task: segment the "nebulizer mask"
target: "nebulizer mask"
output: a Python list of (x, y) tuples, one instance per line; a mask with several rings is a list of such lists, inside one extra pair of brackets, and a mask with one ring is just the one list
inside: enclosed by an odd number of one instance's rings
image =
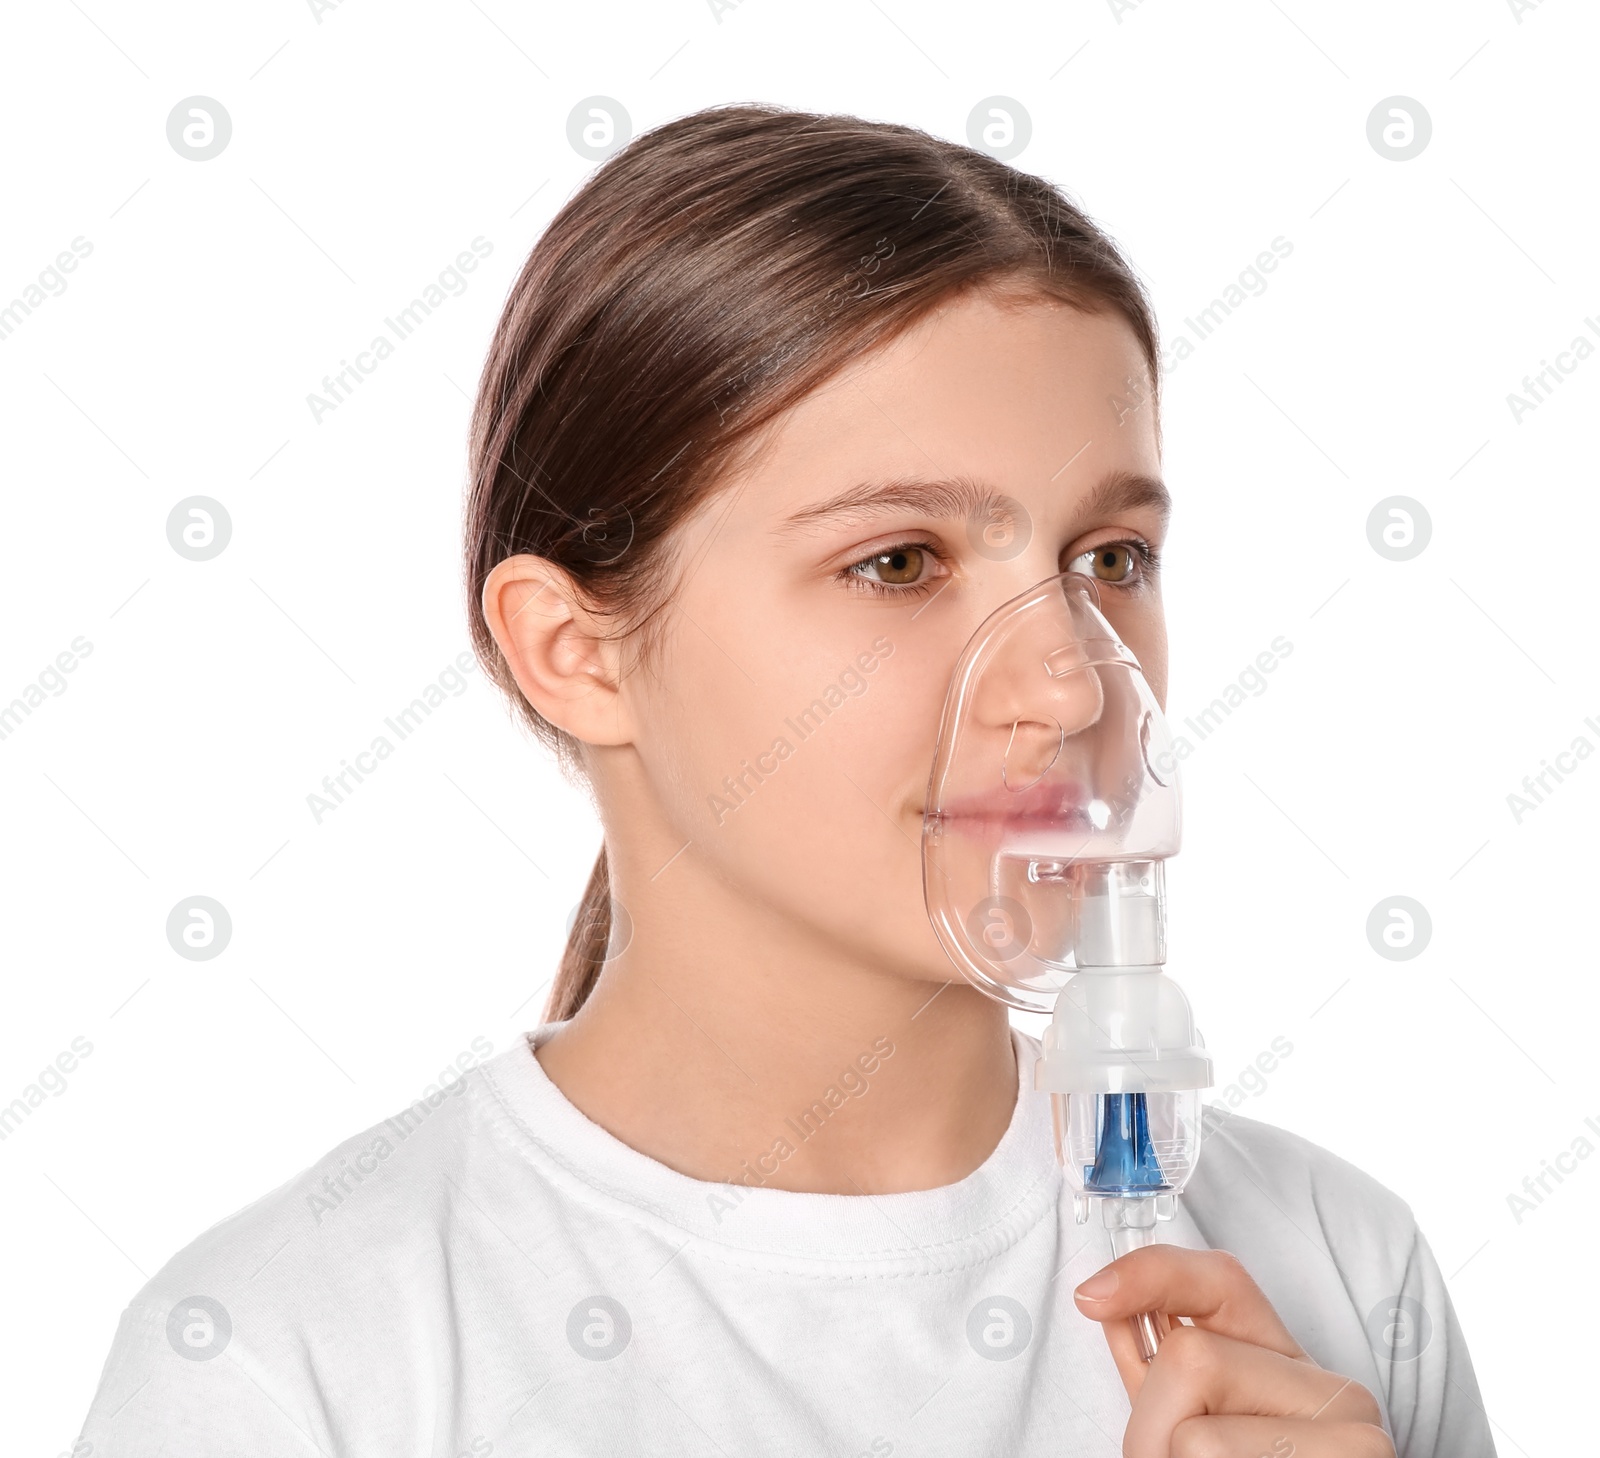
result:
[[(1176, 754), (1163, 714), (1135, 657), (1102, 613), (1094, 578), (1070, 571), (1047, 578), (998, 608), (980, 625), (958, 659), (946, 697), (924, 815), (923, 868), (927, 909), (941, 945), (970, 983), (1007, 1006), (1050, 1014), (1034, 1084), (1050, 1098), (1055, 1144), (1080, 1224), (1098, 1209), (1115, 1257), (1152, 1241), (1156, 1222), (1171, 1219), (1201, 1150), (1201, 1089), (1212, 1086), (1212, 1068), (1183, 992), (1166, 974), (1164, 861), (1180, 848), (1180, 802)], [(1149, 1362), (1167, 1328), (1163, 1314), (1132, 1317), (1142, 1356)]]

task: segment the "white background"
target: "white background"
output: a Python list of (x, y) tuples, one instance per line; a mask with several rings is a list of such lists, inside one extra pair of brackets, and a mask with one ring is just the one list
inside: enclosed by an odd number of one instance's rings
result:
[[(1516, 823), (1506, 796), (1580, 734), (1600, 748), (1600, 682), (1593, 643), (1596, 357), (1519, 422), (1506, 397), (1600, 315), (1594, 234), (1596, 12), (1580, 2), (1312, 0), (921, 8), (906, 0), (748, 0), (717, 18), (704, 1), (537, 7), (502, 1), (233, 5), (51, 0), (8, 17), (1, 306), (81, 235), (93, 253), (0, 344), (5, 423), (0, 705), (19, 695), (81, 634), (93, 651), (0, 746), (6, 1014), (0, 1028), (0, 1104), (81, 1036), (94, 1051), (0, 1146), (7, 1319), (0, 1327), (7, 1451), (50, 1455), (71, 1447), (123, 1304), (180, 1245), (415, 1096), (480, 1035), (502, 1049), (534, 1022), (599, 839), (598, 824), (478, 674), (320, 825), (305, 798), (467, 647), (457, 561), (468, 401), (506, 288), (544, 224), (593, 167), (567, 144), (568, 113), (596, 93), (621, 102), (635, 132), (712, 102), (757, 99), (912, 123), (961, 141), (980, 99), (1010, 97), (1032, 118), (1032, 140), (1014, 164), (1061, 182), (1128, 247), (1172, 337), (1278, 236), (1293, 253), (1170, 377), (1163, 425), (1177, 514), (1167, 560), (1174, 728), (1209, 703), (1280, 634), (1293, 653), (1187, 762), (1185, 853), (1172, 865), (1172, 969), (1193, 1000), (1225, 1086), (1280, 1035), (1294, 1048), (1241, 1110), (1306, 1135), (1369, 1171), (1411, 1203), (1451, 1284), (1502, 1454), (1556, 1455), (1591, 1437), (1597, 1158), (1584, 1159), (1518, 1220), (1506, 1198), (1600, 1121), (1592, 915), (1600, 755)], [(305, 398), (479, 235), (494, 245), (486, 264), (337, 410), (315, 421)], [(166, 942), (168, 912), (197, 893), (228, 908), (233, 940), (216, 961), (186, 962)], [(168, 512), (193, 494), (220, 500), (233, 522), (228, 550), (196, 564), (167, 545)], [(1432, 941), (1414, 960), (1387, 961), (1368, 944), (1368, 913), (1396, 893), (1427, 907)], [(220, 156), (195, 163), (168, 145), (168, 112), (197, 93), (225, 106), (234, 132)], [(1392, 494), (1424, 504), (1433, 537), (1412, 561), (1390, 562), (1368, 545), (1367, 515)], [(1420, 101), (1434, 129), (1420, 156), (1395, 162), (1368, 143), (1367, 114), (1394, 94)]]

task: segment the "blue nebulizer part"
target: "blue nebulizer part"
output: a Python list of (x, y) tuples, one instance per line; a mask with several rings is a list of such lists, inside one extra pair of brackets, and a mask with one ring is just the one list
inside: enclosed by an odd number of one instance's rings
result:
[[(1212, 1067), (1184, 993), (1166, 973), (1165, 863), (1180, 845), (1180, 796), (1175, 745), (1136, 656), (1102, 613), (1094, 578), (1072, 571), (1047, 578), (998, 608), (977, 628), (957, 661), (945, 702), (925, 807), (923, 841), (924, 892), (931, 923), (950, 960), (974, 986), (1009, 1007), (1048, 1014), (1034, 1085), (1049, 1094), (1055, 1147), (1079, 1224), (1097, 1207), (1115, 1257), (1152, 1241), (1156, 1224), (1170, 1219), (1200, 1156), (1202, 1089), (1213, 1086)], [(1131, 1317), (1143, 1358), (1150, 1361), (1167, 1326), (1161, 1312)]]
[(1083, 1183), (1086, 1192), (1096, 1195), (1138, 1195), (1158, 1193), (1172, 1188), (1158, 1162), (1150, 1141), (1147, 1093), (1114, 1093), (1096, 1096), (1098, 1131), (1094, 1164), (1084, 1168)]

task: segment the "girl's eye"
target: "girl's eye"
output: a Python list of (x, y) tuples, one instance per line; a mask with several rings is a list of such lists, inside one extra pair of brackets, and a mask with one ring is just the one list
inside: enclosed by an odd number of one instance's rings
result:
[(867, 590), (879, 594), (927, 593), (931, 589), (933, 578), (931, 574), (938, 561), (938, 554), (930, 543), (908, 542), (893, 546), (850, 565), (840, 574)]
[(1157, 550), (1142, 541), (1131, 540), (1103, 544), (1080, 554), (1068, 565), (1068, 570), (1079, 571), (1109, 585), (1127, 587), (1139, 586), (1156, 573), (1159, 563)]
[[(929, 542), (902, 542), (849, 565), (837, 575), (877, 595), (926, 594), (941, 574), (936, 570), (942, 560), (938, 549)], [(1080, 571), (1107, 585), (1131, 590), (1144, 586), (1159, 571), (1160, 559), (1157, 549), (1140, 539), (1106, 543), (1077, 555), (1065, 570)]]

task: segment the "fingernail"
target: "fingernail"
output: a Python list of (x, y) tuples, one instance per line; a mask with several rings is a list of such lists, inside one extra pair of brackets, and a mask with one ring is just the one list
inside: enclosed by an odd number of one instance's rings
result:
[(1075, 1296), (1083, 1300), (1100, 1301), (1109, 1297), (1118, 1286), (1118, 1273), (1109, 1269), (1104, 1269), (1076, 1287)]

